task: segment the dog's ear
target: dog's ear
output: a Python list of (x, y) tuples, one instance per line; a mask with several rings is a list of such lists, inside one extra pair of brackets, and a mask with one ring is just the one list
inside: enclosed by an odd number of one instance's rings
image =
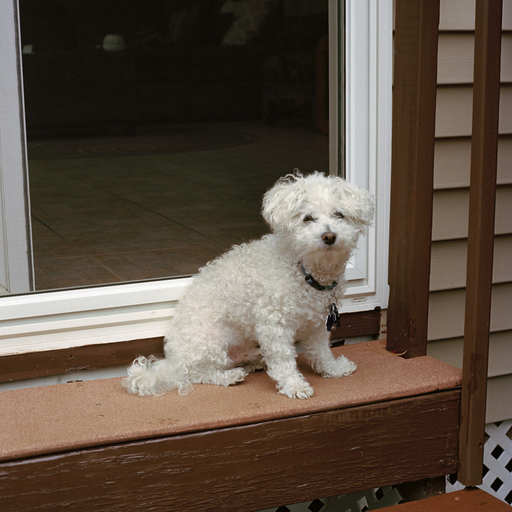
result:
[(333, 176), (326, 176), (318, 171), (304, 177), (297, 170), (294, 174), (288, 175), (278, 180), (274, 186), (265, 193), (263, 200), (262, 215), (273, 231), (281, 231), (292, 230), (301, 214), (303, 205), (306, 201), (309, 193), (314, 190), (317, 198), (333, 196), (338, 203), (341, 211), (356, 225), (362, 230), (372, 222), (374, 213), (374, 203), (372, 194), (339, 177)]
[(342, 208), (343, 212), (357, 224), (363, 227), (371, 224), (374, 216), (374, 197), (370, 192), (340, 178), (334, 178), (336, 183), (335, 188), (338, 199), (343, 206)]
[(291, 229), (291, 227), (303, 200), (306, 195), (306, 191), (303, 186), (303, 177), (297, 170), (294, 174), (290, 174), (278, 180), (273, 187), (266, 192), (263, 198), (262, 215), (264, 219), (273, 231), (281, 231)]

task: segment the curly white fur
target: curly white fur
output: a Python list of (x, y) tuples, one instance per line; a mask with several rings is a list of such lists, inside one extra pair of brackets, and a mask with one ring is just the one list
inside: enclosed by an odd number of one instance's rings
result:
[(160, 394), (175, 388), (181, 395), (189, 391), (192, 383), (204, 383), (227, 386), (241, 382), (248, 372), (262, 366), (276, 383), (279, 392), (291, 398), (310, 398), (314, 390), (297, 370), (295, 341), (300, 341), (312, 369), (325, 377), (337, 378), (350, 375), (357, 366), (343, 356), (335, 360), (329, 347), (329, 336), (324, 323), (333, 297), (330, 292), (316, 290), (306, 282), (299, 263), (321, 284), (328, 285), (337, 280), (336, 295), (340, 300), (345, 287), (344, 275), (346, 263), (356, 247), (358, 237), (372, 220), (374, 207), (371, 194), (339, 178), (316, 172), (305, 177), (298, 173), (281, 178), (264, 196), (262, 213), (273, 232), (259, 240), (233, 247), (230, 251), (203, 267), (176, 307), (170, 331), (165, 340), (165, 359), (138, 357), (128, 371), (128, 378), (123, 381), (129, 392), (141, 395)]

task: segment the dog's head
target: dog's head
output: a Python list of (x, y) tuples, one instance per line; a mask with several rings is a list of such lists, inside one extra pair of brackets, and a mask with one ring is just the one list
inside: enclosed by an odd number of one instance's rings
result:
[(348, 259), (356, 246), (358, 237), (371, 222), (373, 218), (374, 204), (372, 194), (336, 176), (327, 176), (318, 172), (305, 176), (297, 172), (280, 179), (263, 197), (262, 215), (274, 233), (282, 233), (291, 239), (297, 253), (302, 256), (336, 261)]

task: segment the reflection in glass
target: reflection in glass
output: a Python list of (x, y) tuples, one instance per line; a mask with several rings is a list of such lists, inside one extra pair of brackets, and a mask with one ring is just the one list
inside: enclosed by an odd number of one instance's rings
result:
[(328, 169), (327, 98), (327, 0), (174, 0), (20, 0), (36, 289), (41, 290), (190, 274), (234, 244), (261, 236), (267, 229), (259, 213), (262, 193), (279, 177), (297, 168), (304, 172)]

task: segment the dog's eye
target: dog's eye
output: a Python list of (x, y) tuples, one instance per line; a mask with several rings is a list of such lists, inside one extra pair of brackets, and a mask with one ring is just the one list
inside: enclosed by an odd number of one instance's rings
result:
[(341, 219), (344, 219), (344, 214), (342, 212), (337, 211), (334, 215), (337, 217)]
[(303, 219), (304, 222), (313, 222), (314, 220), (312, 216), (308, 214), (309, 215), (305, 215)]

